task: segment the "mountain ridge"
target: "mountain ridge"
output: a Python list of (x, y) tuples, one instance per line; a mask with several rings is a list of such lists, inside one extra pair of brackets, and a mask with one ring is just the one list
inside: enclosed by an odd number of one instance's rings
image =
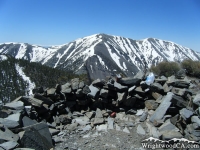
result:
[(53, 46), (46, 48), (40, 46), (21, 43), (22, 44), (0, 44), (0, 53), (9, 54), (16, 58), (25, 59), (31, 62), (38, 62), (44, 65), (50, 66), (50, 67), (62, 69), (75, 72), (78, 74), (87, 73), (91, 79), (104, 78), (116, 72), (124, 74), (126, 76), (131, 76), (136, 74), (140, 70), (148, 68), (152, 65), (155, 65), (160, 62), (165, 60), (168, 61), (181, 61), (188, 58), (194, 60), (200, 60), (200, 53), (195, 51), (191, 49), (180, 45), (173, 42), (154, 38), (148, 38), (141, 40), (135, 40), (128, 38), (101, 33), (99, 34), (95, 34), (81, 38), (75, 40), (66, 44), (59, 46)]

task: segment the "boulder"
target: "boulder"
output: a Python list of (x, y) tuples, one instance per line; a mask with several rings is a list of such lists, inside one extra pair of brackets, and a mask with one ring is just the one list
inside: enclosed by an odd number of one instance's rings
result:
[(67, 84), (61, 85), (61, 92), (67, 94), (71, 93), (71, 84), (69, 83), (65, 83)]
[(77, 90), (79, 87), (79, 78), (75, 78), (71, 80), (71, 86), (72, 90)]
[(4, 107), (5, 108), (9, 109), (20, 110), (24, 109), (24, 103), (21, 101), (13, 101), (15, 102), (7, 103), (5, 104)]
[(116, 91), (124, 92), (122, 91), (127, 91), (128, 90), (128, 86), (122, 86), (120, 83), (114, 82), (114, 87), (118, 90)]
[(93, 97), (91, 98), (95, 98), (96, 97), (98, 92), (99, 92), (99, 89), (95, 87), (92, 85), (90, 85), (89, 88), (91, 92), (87, 94), (89, 95), (87, 96)]
[(41, 107), (43, 103), (44, 102), (31, 96), (24, 96), (19, 100), (22, 101), (23, 101), (25, 106), (26, 106), (29, 105), (27, 106), (33, 105), (31, 106)]

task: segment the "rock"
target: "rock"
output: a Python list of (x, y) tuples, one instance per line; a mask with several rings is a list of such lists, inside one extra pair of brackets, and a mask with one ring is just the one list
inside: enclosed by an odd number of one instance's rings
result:
[(185, 81), (174, 81), (176, 82), (172, 85), (175, 87), (184, 88), (188, 88), (190, 84), (189, 82)]
[(83, 129), (82, 127), (82, 131), (81, 134), (82, 134), (92, 129), (93, 128), (89, 125), (86, 125)]
[(140, 125), (138, 125), (137, 128), (137, 133), (141, 135), (145, 135), (146, 133), (142, 126)]
[(188, 120), (194, 113), (191, 111), (185, 108), (184, 108), (179, 111), (181, 116), (182, 116), (184, 120)]
[(16, 113), (14, 114), (9, 115), (6, 119), (5, 117), (5, 119), (13, 121), (20, 123), (21, 119), (21, 113)]
[(144, 112), (140, 118), (141, 119), (138, 121), (143, 122), (147, 119), (148, 113), (147, 112)]
[(71, 86), (72, 90), (77, 90), (79, 87), (78, 88), (79, 84), (79, 78), (75, 78), (71, 80)]
[[(78, 122), (77, 122), (70, 124), (66, 125), (66, 127), (65, 128), (71, 131), (75, 130), (77, 128), (78, 124)], [(82, 125), (82, 124), (81, 123), (81, 125)]]
[(101, 125), (97, 125), (96, 127), (97, 131), (107, 131), (107, 124), (103, 124)]
[(125, 124), (129, 127), (134, 127), (136, 125), (132, 122), (125, 122)]
[(96, 113), (95, 118), (103, 118), (103, 116), (101, 111), (98, 107), (96, 110)]
[(119, 83), (123, 85), (131, 87), (132, 86), (136, 85), (136, 86), (140, 84), (141, 81), (142, 80), (137, 78), (131, 77), (127, 78), (123, 78), (119, 80)]
[(118, 124), (115, 124), (115, 127), (117, 131), (121, 131), (120, 125), (119, 127)]
[(94, 112), (86, 112), (86, 114), (85, 115), (90, 119), (94, 117)]
[(8, 109), (20, 110), (24, 109), (24, 103), (21, 101), (13, 101), (15, 102), (8, 103), (3, 106)]
[(61, 92), (67, 94), (71, 93), (71, 84), (69, 83), (65, 83), (67, 84), (61, 85)]
[(108, 96), (109, 91), (105, 89), (101, 89), (100, 94), (101, 97), (105, 98), (109, 97)]
[(116, 91), (124, 92), (122, 91), (127, 91), (128, 90), (128, 86), (122, 86), (120, 83), (114, 82), (114, 87), (118, 90)]
[(177, 131), (167, 131), (163, 133), (162, 136), (162, 140), (170, 140), (174, 138), (178, 138), (179, 139), (183, 137), (181, 133)]
[(191, 118), (191, 122), (196, 123), (197, 123), (200, 128), (200, 118), (199, 120), (198, 116), (192, 116)]
[(77, 123), (81, 125), (85, 125), (90, 123), (89, 120), (89, 118), (85, 116), (83, 117), (79, 117), (72, 120), (73, 123)]
[(82, 89), (78, 89), (76, 92), (76, 97), (78, 98), (82, 98), (84, 96), (83, 91)]
[(25, 115), (22, 119), (23, 125), (24, 127), (36, 124), (39, 123), (37, 121), (33, 120), (26, 116)]
[(196, 95), (193, 100), (193, 103), (197, 105), (198, 106), (200, 106), (200, 94), (196, 94)]
[(121, 93), (117, 92), (117, 100), (120, 105), (124, 100), (125, 102), (125, 98), (126, 99), (128, 94), (126, 93), (128, 92), (125, 92)]
[(175, 105), (179, 107), (182, 107), (183, 108), (188, 106), (188, 102), (183, 99), (182, 97), (175, 95), (173, 95), (172, 98), (171, 102)]
[(108, 129), (114, 129), (113, 123), (114, 125), (114, 119), (112, 118), (108, 118), (107, 121), (108, 125)]
[(50, 128), (49, 127), (49, 131), (51, 135), (52, 136), (56, 135), (61, 131), (56, 129)]
[(0, 141), (13, 141), (17, 142), (19, 140), (19, 136), (18, 135), (13, 133), (12, 131), (7, 128), (7, 127), (4, 126), (0, 128)]
[(172, 86), (169, 87), (167, 83), (166, 82), (163, 86), (164, 91), (165, 93), (170, 92), (170, 91), (172, 88)]
[(89, 88), (91, 92), (87, 94), (89, 95), (87, 96), (93, 97), (91, 98), (95, 98), (97, 94), (99, 91), (100, 90), (92, 85), (90, 85)]
[(149, 135), (155, 138), (159, 138), (160, 134), (158, 130), (156, 129), (158, 128), (156, 128), (150, 124), (146, 122), (147, 128), (148, 126)]
[(136, 110), (132, 109), (129, 110), (125, 113), (128, 114), (136, 114), (138, 112)]
[(103, 88), (103, 87), (105, 84), (105, 82), (99, 79), (97, 79), (93, 81), (92, 84), (94, 86), (99, 88)]
[(44, 101), (42, 102), (48, 105), (52, 105), (54, 102), (50, 99), (43, 96), (37, 93), (35, 95), (34, 93), (34, 98), (38, 99), (42, 101)]
[(138, 112), (134, 115), (139, 116), (140, 116), (145, 112), (141, 109), (136, 111)]
[[(52, 140), (51, 142), (45, 137), (48, 135), (44, 134), (42, 135), (39, 133), (41, 130), (39, 131), (34, 128), (28, 128), (24, 133), (21, 139), (21, 143), (22, 147), (27, 148), (31, 148), (39, 150), (45, 150), (49, 149), (48, 150), (52, 148), (53, 147), (52, 142)], [(49, 136), (50, 134), (48, 130)], [(45, 129), (41, 129), (43, 130)], [(53, 139), (49, 139), (51, 140)]]
[[(40, 144), (42, 148), (44, 143), (44, 146), (45, 144), (49, 149), (53, 147), (51, 135), (49, 131), (48, 125), (45, 123), (43, 122), (39, 123), (29, 126), (23, 128), (25, 132), (22, 138), (21, 139), (21, 140), (23, 147), (32, 148), (36, 148), (31, 146), (32, 141), (34, 146), (35, 143), (37, 146), (37, 141), (39, 146)], [(37, 147), (36, 149), (40, 147), (36, 146)], [(46, 143), (47, 144), (49, 145), (47, 146)]]
[(160, 77), (155, 79), (155, 82), (161, 83), (165, 83), (167, 80), (168, 79), (164, 76), (160, 76)]
[(80, 81), (82, 82), (79, 82), (79, 87), (78, 85), (79, 89), (83, 89), (85, 85), (84, 81)]
[(5, 118), (12, 114), (13, 112), (11, 110), (1, 109), (0, 112), (0, 118)]
[(152, 92), (152, 95), (155, 100), (158, 100), (156, 99), (162, 98), (162, 95), (156, 92)]
[(150, 89), (151, 91), (163, 94), (164, 93), (164, 89), (161, 84), (157, 83), (153, 83), (150, 85)]
[(129, 134), (130, 132), (126, 126), (122, 131)]
[(19, 100), (23, 101), (25, 106), (30, 106), (30, 105), (38, 107), (41, 107), (43, 103), (44, 102), (40, 100), (32, 97), (33, 96), (24, 96)]
[(173, 94), (174, 93), (168, 92), (166, 96), (164, 97), (163, 98), (161, 103), (157, 109), (155, 110), (154, 114), (150, 117), (150, 121), (153, 123), (155, 121), (157, 121), (163, 118), (168, 108), (170, 107)]
[(95, 118), (94, 121), (94, 125), (103, 124), (104, 123), (104, 119), (102, 118)]
[(145, 107), (149, 110), (153, 110), (157, 109), (158, 105), (158, 103), (154, 100), (146, 100), (145, 103)]
[(83, 89), (83, 93), (87, 95), (87, 94), (91, 92), (91, 91), (88, 85), (86, 85)]
[(136, 99), (137, 98), (133, 97), (128, 96), (123, 102), (124, 105), (129, 107), (133, 107), (136, 101)]
[(3, 149), (8, 150), (13, 149), (19, 145), (17, 142), (13, 141), (7, 141), (9, 142), (5, 142), (0, 144), (0, 149), (2, 146)]
[(0, 123), (7, 127), (9, 129), (11, 129), (16, 128), (20, 126), (19, 123), (19, 122), (11, 120), (0, 118)]
[(163, 133), (167, 131), (167, 132), (170, 131), (177, 131), (178, 133), (179, 129), (171, 123), (169, 119), (166, 121), (165, 122), (165, 123), (161, 125), (158, 129), (160, 132), (161, 133)]
[(50, 88), (49, 90), (48, 88), (46, 92), (47, 96), (51, 96), (49, 97), (54, 96), (55, 96), (56, 92), (56, 88)]
[(128, 89), (128, 93), (130, 94), (135, 90), (136, 86), (133, 86)]
[(71, 123), (71, 119), (68, 115), (62, 114), (64, 115), (60, 115), (59, 118), (60, 123), (64, 124), (68, 124)]

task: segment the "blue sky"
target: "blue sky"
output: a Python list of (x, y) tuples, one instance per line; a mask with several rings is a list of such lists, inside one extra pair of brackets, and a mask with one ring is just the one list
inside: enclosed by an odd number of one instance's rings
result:
[(104, 33), (114, 35), (122, 36), (138, 40), (150, 37), (171, 41), (200, 52), (200, 0), (74, 0), (0, 0), (0, 43), (9, 42), (24, 42), (32, 44), (47, 45), (57, 45), (64, 44), (79, 38), (98, 33)]

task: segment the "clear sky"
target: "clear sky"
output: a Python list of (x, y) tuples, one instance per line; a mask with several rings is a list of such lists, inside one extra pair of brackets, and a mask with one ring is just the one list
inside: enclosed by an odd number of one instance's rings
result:
[(24, 42), (32, 44), (47, 45), (58, 45), (70, 42), (78, 38), (98, 33), (102, 33), (121, 36), (131, 38), (137, 40), (151, 37), (175, 42), (183, 46), (188, 47), (196, 51), (200, 51), (200, 0), (0, 0), (0, 43), (9, 42)]

